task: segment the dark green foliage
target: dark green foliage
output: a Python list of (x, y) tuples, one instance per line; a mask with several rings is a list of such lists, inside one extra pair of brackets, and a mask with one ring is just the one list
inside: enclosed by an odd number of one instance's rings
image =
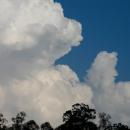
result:
[(71, 110), (66, 111), (63, 115), (63, 124), (54, 129), (52, 127), (49, 122), (46, 122), (40, 125), (40, 128), (39, 125), (33, 120), (32, 120), (25, 122), (26, 113), (25, 112), (21, 112), (16, 115), (16, 116), (12, 118), (12, 121), (13, 123), (11, 127), (7, 126), (7, 122), (6, 118), (4, 118), (3, 114), (0, 114), (0, 130), (130, 130), (130, 128), (126, 125), (120, 123), (116, 124), (112, 124), (111, 120), (110, 122), (111, 116), (105, 113), (99, 113), (99, 125), (95, 124), (94, 122), (96, 118), (96, 110), (91, 108), (87, 105), (82, 103), (80, 104), (78, 103), (73, 105)]
[(2, 113), (0, 113), (0, 130), (5, 130), (6, 128), (6, 124), (8, 121), (7, 122), (6, 117), (5, 119)]
[(130, 130), (130, 128), (126, 125), (119, 123), (117, 124), (113, 124), (112, 126), (108, 126), (105, 130)]
[(14, 116), (12, 119), (13, 124), (12, 125), (13, 130), (22, 130), (23, 129), (23, 125), (22, 125), (25, 120), (26, 114), (25, 112), (21, 112), (17, 114), (15, 118)]
[(78, 103), (73, 105), (71, 110), (66, 111), (63, 115), (63, 122), (65, 122), (65, 124), (61, 126), (63, 127), (59, 129), (77, 130), (89, 130), (90, 127), (91, 129), (92, 130), (97, 130), (97, 127), (94, 126), (96, 126), (93, 122), (89, 122), (95, 119), (96, 117), (96, 110), (94, 109), (89, 108), (89, 106), (82, 103), (80, 104)]
[(25, 122), (26, 113), (25, 112), (21, 112), (17, 114), (15, 118), (14, 116), (12, 119), (12, 122), (17, 125), (21, 125), (23, 122), (24, 120)]
[(88, 120), (92, 120), (96, 118), (96, 110), (94, 109), (89, 108), (89, 106), (82, 103), (83, 104), (77, 104), (79, 103), (75, 104), (72, 106), (72, 110), (66, 111), (63, 115), (63, 120), (64, 122), (79, 123), (84, 123), (90, 121)]
[(84, 124), (69, 124), (67, 123), (63, 124), (54, 130), (98, 130), (97, 125), (95, 123), (91, 122), (87, 122), (87, 123), (83, 125)]
[(53, 129), (49, 122), (44, 122), (46, 123), (41, 124), (41, 130), (53, 130)]
[(109, 127), (111, 127), (111, 120), (110, 122), (111, 116), (110, 115), (103, 112), (104, 113), (99, 113), (99, 123), (100, 121), (99, 125), (99, 129), (105, 129)]
[(33, 120), (31, 120), (27, 122), (23, 125), (23, 130), (38, 130), (39, 128), (38, 124)]

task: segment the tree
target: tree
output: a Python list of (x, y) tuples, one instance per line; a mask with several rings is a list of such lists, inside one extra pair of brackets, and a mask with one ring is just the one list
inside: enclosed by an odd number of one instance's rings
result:
[(24, 124), (24, 130), (38, 130), (39, 128), (38, 124), (33, 120), (31, 120), (29, 121)]
[[(94, 109), (89, 108), (89, 106), (82, 103), (81, 104), (77, 103), (77, 104), (72, 105), (72, 109), (67, 111), (63, 114), (63, 122), (65, 122), (65, 124), (64, 124), (59, 128), (62, 130), (91, 130), (88, 128), (92, 127), (90, 128), (93, 130), (92, 128), (96, 128), (97, 128), (95, 124), (91, 122), (92, 120), (96, 118), (96, 110)], [(95, 130), (97, 129), (93, 129)], [(90, 125), (91, 123), (91, 126)]]
[(25, 112), (21, 112), (17, 114), (16, 117), (14, 117), (12, 118), (13, 126), (12, 126), (14, 130), (22, 130), (23, 126), (23, 122), (25, 121), (26, 113)]
[(8, 121), (7, 122), (6, 117), (5, 119), (2, 113), (0, 113), (0, 130), (5, 130), (6, 128), (6, 124)]
[(41, 130), (53, 130), (53, 129), (49, 122), (44, 122), (46, 123), (41, 124)]
[(99, 128), (100, 130), (104, 130), (108, 127), (111, 127), (111, 121), (110, 123), (111, 116), (110, 115), (103, 112), (104, 113), (99, 113)]
[(63, 124), (54, 129), (52, 127), (49, 122), (42, 123), (39, 129), (39, 125), (33, 120), (29, 120), (31, 121), (24, 122), (25, 120), (26, 114), (25, 112), (21, 112), (16, 115), (16, 116), (12, 118), (12, 122), (13, 122), (12, 126), (7, 126), (7, 122), (6, 118), (4, 118), (3, 114), (0, 113), (0, 130), (40, 130), (38, 129), (43, 130), (130, 130), (130, 129), (128, 126), (121, 123), (116, 124), (112, 124), (111, 120), (111, 116), (109, 114), (103, 113), (99, 113), (99, 123), (98, 127), (94, 122), (95, 117), (96, 119), (96, 110), (89, 107), (89, 106), (82, 103), (81, 104), (77, 103), (77, 104), (72, 105), (72, 109), (67, 111), (63, 114)]
[[(105, 129), (108, 130), (130, 130), (128, 126), (121, 123), (117, 123), (119, 124), (113, 124), (111, 128), (113, 129)], [(109, 128), (109, 127), (108, 126), (108, 128)]]
[(84, 130), (97, 130), (98, 129), (96, 124), (92, 122), (87, 122), (85, 128), (84, 126)]
[(70, 110), (66, 111), (63, 115), (63, 120), (64, 122), (77, 123), (83, 123), (87, 122), (96, 118), (96, 110), (94, 109), (89, 108), (89, 106), (82, 103), (83, 104), (76, 103), (78, 104), (74, 104), (72, 107), (72, 110)]

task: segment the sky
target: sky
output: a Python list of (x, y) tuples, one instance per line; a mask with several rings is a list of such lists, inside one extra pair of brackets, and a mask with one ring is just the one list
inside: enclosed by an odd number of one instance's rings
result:
[(70, 109), (73, 104), (78, 103), (84, 103), (94, 108), (99, 112), (105, 112), (110, 114), (113, 120), (130, 125), (130, 110), (129, 112), (130, 104), (130, 83), (129, 64), (130, 66), (129, 51), (130, 47), (129, 42), (129, 24), (130, 20), (128, 15), (129, 9), (129, 1), (115, 1), (115, 3), (110, 0), (108, 2), (100, 1), (89, 1), (85, 0), (82, 4), (80, 0), (72, 1), (74, 0), (68, 1), (40, 0), (0, 0), (0, 79), (0, 110), (8, 119), (20, 111), (26, 111), (28, 119), (34, 119), (39, 123), (48, 121), (55, 127), (62, 123), (62, 115), (66, 110)]
[(90, 67), (92, 62), (96, 56), (99, 52), (104, 50), (109, 52), (113, 52), (114, 51), (118, 53), (119, 60), (118, 61), (117, 69), (119, 73), (117, 80), (118, 81), (123, 80), (121, 81), (126, 81), (130, 80), (130, 74), (128, 70), (130, 70), (129, 65), (130, 67), (130, 56), (129, 58), (130, 52), (130, 13), (129, 15), (130, 9), (130, 1), (128, 0), (111, 0), (107, 1), (101, 0), (81, 0), (72, 0), (68, 1), (64, 0), (55, 0), (61, 3), (64, 9), (64, 13), (66, 17), (74, 18), (79, 21), (80, 21), (83, 27), (83, 34), (84, 38), (81, 45), (75, 48), (68, 54), (56, 62), (59, 63), (63, 64), (67, 64), (75, 71), (76, 71), (80, 79), (83, 80), (85, 75), (86, 75), (86, 70)]

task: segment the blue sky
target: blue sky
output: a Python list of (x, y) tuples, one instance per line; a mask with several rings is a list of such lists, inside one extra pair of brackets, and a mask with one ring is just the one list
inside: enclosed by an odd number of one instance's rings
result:
[(117, 68), (119, 75), (117, 78), (117, 81), (125, 81), (130, 80), (130, 72), (129, 74), (130, 68), (130, 0), (106, 0), (108, 1), (100, 0), (81, 0), (68, 0), (55, 0), (61, 3), (64, 9), (64, 13), (67, 17), (76, 19), (76, 20), (80, 21), (83, 26), (83, 33), (84, 39), (81, 45), (75, 48), (73, 48), (71, 52), (56, 62), (59, 64), (68, 64), (78, 75), (81, 80), (83, 80), (85, 75), (86, 75), (86, 72), (90, 67), (97, 54), (101, 51), (105, 51), (112, 52), (114, 51), (118, 53), (118, 63)]

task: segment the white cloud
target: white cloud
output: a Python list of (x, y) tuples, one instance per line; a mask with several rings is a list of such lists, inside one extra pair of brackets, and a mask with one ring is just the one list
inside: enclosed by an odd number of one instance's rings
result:
[(0, 14), (1, 17), (0, 22), (0, 60), (1, 64), (0, 71), (0, 78), (1, 82), (9, 80), (13, 78), (20, 77), (24, 77), (31, 72), (36, 69), (46, 67), (54, 64), (56, 60), (60, 58), (66, 54), (70, 51), (72, 46), (76, 46), (79, 45), (82, 39), (81, 32), (81, 25), (77, 21), (64, 17), (63, 10), (59, 3), (55, 3), (51, 0), (21, 0), (23, 1), (15, 0), (0, 0), (0, 9), (1, 7)]
[(113, 119), (114, 119), (117, 121), (126, 122), (124, 123), (129, 123), (130, 111), (129, 113), (130, 103), (130, 82), (117, 82), (115, 81), (117, 74), (116, 66), (117, 62), (117, 55), (116, 53), (112, 53), (102, 52), (100, 53), (99, 53), (94, 62), (92, 65), (92, 66), (88, 72), (87, 79), (87, 81), (91, 86), (93, 90), (93, 102), (94, 104), (98, 110), (98, 111), (102, 112), (104, 111), (111, 114)]
[(15, 113), (23, 110), (28, 113), (28, 116), (37, 120), (47, 121), (48, 120), (52, 122), (54, 126), (55, 125), (60, 124), (63, 112), (73, 104), (79, 102), (83, 102), (91, 104), (92, 93), (90, 87), (80, 82), (76, 74), (67, 66), (54, 65), (55, 61), (63, 56), (69, 52), (73, 46), (79, 45), (82, 39), (81, 32), (81, 25), (77, 21), (64, 17), (63, 10), (59, 3), (55, 3), (51, 0), (21, 0), (23, 1), (15, 0), (0, 0), (0, 17), (1, 15), (0, 24), (0, 85), (0, 111), (11, 117)]
[[(20, 49), (32, 46), (32, 45), (44, 42), (45, 41), (38, 41), (40, 37), (40, 40), (46, 36), (48, 37), (49, 36), (45, 34), (48, 32), (51, 36), (52, 33), (56, 35), (53, 36), (57, 36), (55, 40), (60, 40), (68, 45), (68, 41), (70, 45), (78, 43), (82, 38), (80, 34), (81, 28), (81, 27), (79, 23), (73, 20), (65, 18), (63, 14), (63, 11), (61, 5), (52, 1), (48, 0), (34, 0), (22, 1), (19, 5), (19, 0), (11, 1), (6, 0), (2, 0), (0, 5), (1, 11), (1, 18), (0, 22), (2, 31), (1, 32), (0, 39), (0, 43), (3, 44), (10, 46), (16, 49)], [(43, 43), (47, 46), (49, 46), (49, 44), (47, 43)]]
[[(5, 98), (6, 100), (4, 104), (2, 109), (7, 112), (6, 115), (10, 115), (10, 113), (15, 113), (19, 111), (20, 110), (25, 110), (28, 114), (31, 119), (35, 119), (35, 120), (43, 122), (45, 121), (49, 121), (55, 126), (62, 122), (62, 116), (65, 111), (71, 108), (72, 104), (79, 102), (83, 102), (87, 104), (91, 104), (92, 93), (90, 87), (80, 82), (76, 74), (67, 66), (60, 65), (54, 67), (48, 68), (40, 72), (37, 72), (27, 79), (25, 80), (15, 80), (12, 85), (12, 87), (7, 89), (6, 92)], [(5, 94), (5, 93), (0, 91), (0, 93)]]
[[(98, 55), (87, 75), (87, 83), (81, 83), (75, 73), (68, 66), (60, 65), (55, 66), (55, 61), (69, 52), (73, 46), (78, 46), (82, 39), (81, 33), (82, 29), (80, 23), (74, 20), (66, 18), (63, 13), (63, 10), (60, 4), (55, 2), (52, 0), (0, 0), (0, 73), (0, 111), (11, 117), (16, 112), (23, 110), (27, 112), (29, 117), (32, 118), (46, 120), (50, 120), (55, 125), (60, 124), (62, 113), (72, 105), (77, 102), (84, 102), (96, 106), (99, 111), (106, 111), (111, 114), (117, 119), (121, 119), (123, 121), (127, 121), (130, 116), (129, 110), (130, 98), (129, 90), (130, 86), (130, 82), (120, 82), (116, 83), (115, 80), (117, 73), (115, 68), (117, 63), (117, 53), (111, 53), (103, 52)], [(93, 103), (91, 100), (93, 96)]]

